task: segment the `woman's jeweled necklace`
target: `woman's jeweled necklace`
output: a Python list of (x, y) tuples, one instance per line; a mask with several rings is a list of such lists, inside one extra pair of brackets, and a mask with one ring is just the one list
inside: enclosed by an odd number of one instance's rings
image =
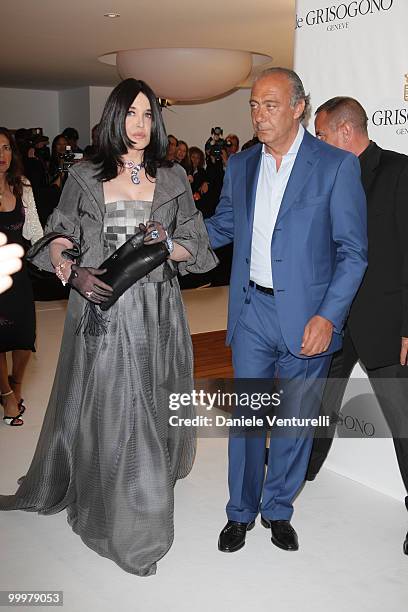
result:
[(141, 169), (145, 167), (145, 165), (142, 161), (140, 164), (136, 164), (136, 163), (130, 160), (127, 160), (122, 163), (124, 163), (124, 167), (131, 170), (131, 174), (130, 176), (132, 183), (136, 185), (140, 184), (140, 178), (138, 175)]

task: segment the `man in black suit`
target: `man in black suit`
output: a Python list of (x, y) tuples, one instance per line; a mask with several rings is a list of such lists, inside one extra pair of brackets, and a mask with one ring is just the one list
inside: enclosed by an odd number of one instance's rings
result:
[[(353, 153), (359, 157), (363, 184), (367, 199), (368, 215), (368, 267), (360, 288), (352, 304), (345, 330), (343, 348), (334, 355), (328, 377), (328, 382), (322, 402), (322, 413), (334, 416), (339, 413), (347, 382), (355, 365), (359, 360), (364, 365), (375, 394), (392, 433), (397, 459), (404, 484), (408, 492), (408, 369), (407, 365), (408, 343), (408, 156), (382, 149), (370, 140), (367, 131), (367, 114), (358, 101), (348, 97), (336, 97), (326, 102), (317, 109), (315, 123), (317, 137), (333, 145)], [(319, 430), (314, 442), (306, 479), (313, 480), (320, 469), (330, 449), (335, 428), (335, 424), (324, 431)], [(403, 546), (404, 553), (408, 555), (408, 533)], [(408, 496), (405, 501), (408, 510)]]

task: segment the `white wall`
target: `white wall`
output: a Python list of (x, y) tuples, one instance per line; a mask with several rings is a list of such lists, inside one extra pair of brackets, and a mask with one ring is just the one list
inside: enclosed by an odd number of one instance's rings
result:
[(167, 132), (173, 134), (178, 138), (186, 141), (189, 146), (198, 146), (202, 149), (210, 135), (212, 127), (219, 126), (223, 128), (225, 138), (230, 132), (237, 134), (240, 139), (240, 146), (253, 136), (249, 107), (250, 89), (241, 89), (225, 97), (215, 101), (205, 103), (189, 105), (175, 105), (163, 111)]
[[(10, 128), (27, 127), (42, 127), (50, 140), (67, 126), (76, 127), (80, 135), (79, 145), (83, 147), (90, 143), (90, 130), (100, 119), (105, 102), (112, 88), (91, 86), (59, 91), (48, 91), (0, 88), (0, 124)], [(241, 145), (252, 137), (252, 130), (249, 109), (249, 90), (242, 89), (216, 101), (189, 105), (176, 105), (163, 111), (167, 131), (186, 141), (190, 146), (194, 145), (203, 147), (210, 134), (211, 128), (220, 125), (224, 130), (224, 137), (230, 132), (238, 134)]]
[(105, 103), (108, 97), (112, 90), (112, 87), (90, 86), (89, 89), (90, 120), (91, 129), (95, 124), (99, 123)]
[(37, 127), (42, 127), (44, 132), (51, 140), (60, 130), (58, 91), (24, 89), (0, 88), (0, 125), (11, 129)]
[(79, 88), (59, 91), (59, 120), (60, 130), (62, 131), (67, 127), (73, 127), (77, 129), (79, 133), (79, 146), (83, 148), (90, 143), (90, 98), (89, 87), (83, 87)]

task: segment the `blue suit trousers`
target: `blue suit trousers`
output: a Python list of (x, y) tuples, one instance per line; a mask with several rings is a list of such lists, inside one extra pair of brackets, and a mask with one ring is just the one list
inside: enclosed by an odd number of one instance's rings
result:
[[(265, 474), (266, 432), (264, 428), (255, 435), (231, 430), (229, 440), (229, 468), (228, 481), (230, 498), (226, 507), (228, 519), (241, 522), (250, 522), (260, 513), (266, 518), (272, 520), (290, 520), (293, 513), (293, 501), (304, 481), (313, 442), (313, 428), (308, 429), (307, 435), (302, 427), (281, 429), (274, 427), (271, 432), (268, 464)], [(320, 401), (332, 356), (326, 355), (303, 360), (290, 353), (283, 339), (276, 310), (275, 297), (261, 292), (254, 287), (250, 287), (232, 338), (233, 363), (235, 378), (279, 379), (278, 388), (281, 393), (280, 417), (318, 418)]]

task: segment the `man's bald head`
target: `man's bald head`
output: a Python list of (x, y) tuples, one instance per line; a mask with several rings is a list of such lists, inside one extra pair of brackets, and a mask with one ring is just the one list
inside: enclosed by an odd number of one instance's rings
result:
[(369, 144), (369, 139), (367, 129), (368, 118), (364, 109), (358, 101), (350, 97), (336, 97), (327, 101), (316, 110), (315, 125), (316, 137), (330, 144), (351, 152), (359, 156)]
[(340, 124), (344, 122), (349, 122), (352, 126), (363, 134), (367, 134), (367, 127), (368, 119), (365, 111), (362, 105), (355, 99), (350, 97), (338, 96), (327, 101), (318, 108), (315, 114), (325, 112), (330, 123), (333, 129), (337, 129)]

